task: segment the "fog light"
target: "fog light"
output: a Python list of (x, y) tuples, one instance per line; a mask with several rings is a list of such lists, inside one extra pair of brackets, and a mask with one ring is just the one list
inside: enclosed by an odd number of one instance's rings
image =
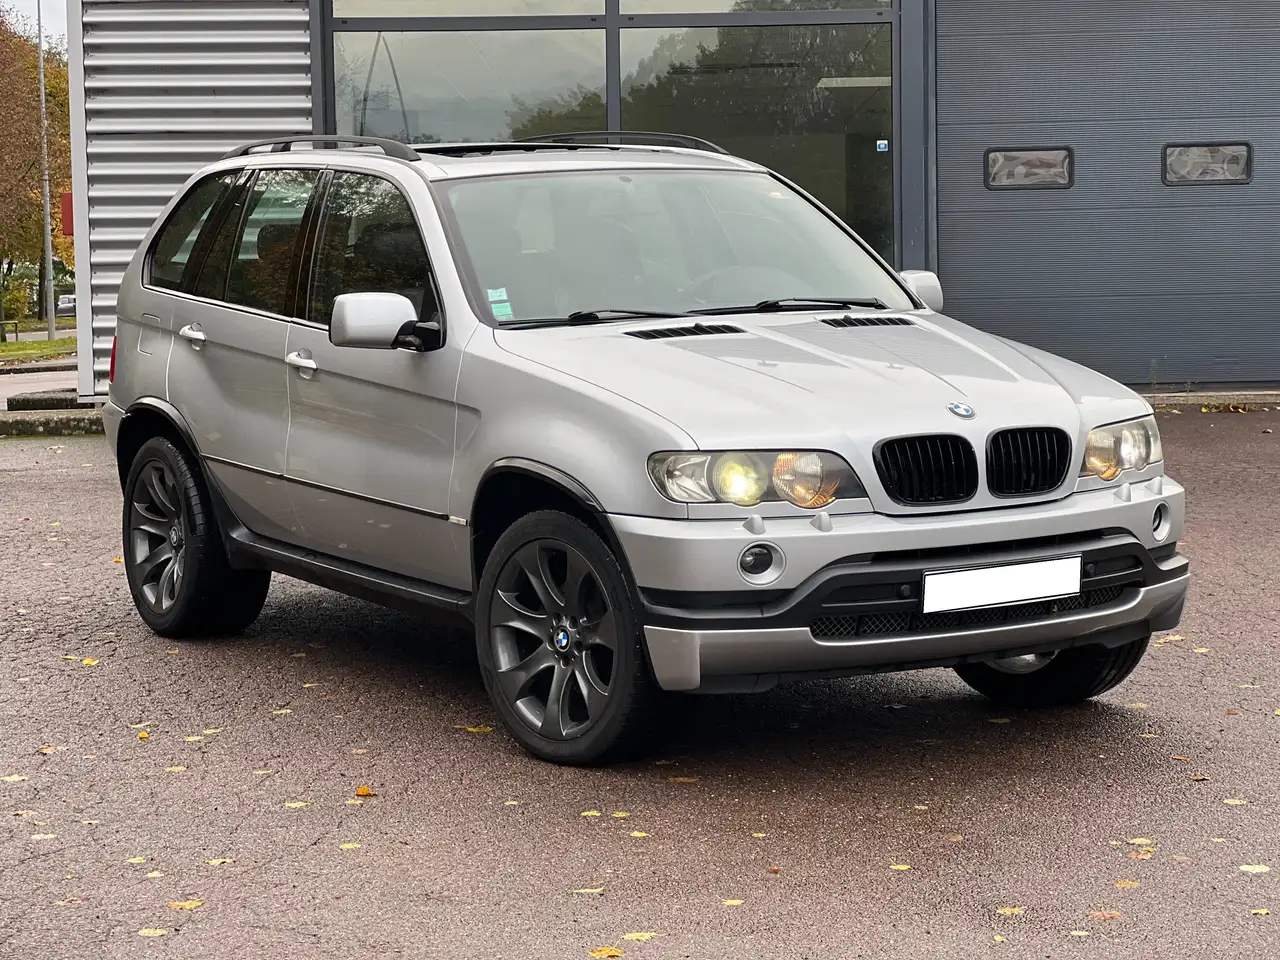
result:
[(1170, 513), (1166, 504), (1161, 503), (1156, 508), (1153, 514), (1152, 525), (1152, 533), (1156, 542), (1162, 542), (1168, 537), (1171, 527)]
[(773, 563), (773, 553), (768, 547), (761, 545), (756, 545), (747, 548), (740, 557), (740, 565), (743, 572), (749, 576), (759, 576), (767, 572)]

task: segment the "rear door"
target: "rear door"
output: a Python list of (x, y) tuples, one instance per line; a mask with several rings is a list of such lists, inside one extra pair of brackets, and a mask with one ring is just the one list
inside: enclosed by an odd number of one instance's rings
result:
[(234, 512), (254, 533), (295, 541), (297, 525), (283, 478), (289, 415), (285, 358), (289, 321), (295, 310), (295, 289), (303, 225), (320, 176), (320, 169), (266, 169), (246, 179), (223, 211), (204, 248), (196, 277), (187, 279), (185, 295), (175, 305), (173, 324), (177, 334), (169, 370), (169, 397), (190, 425), (200, 451)]
[(294, 321), (288, 336), (290, 423), (286, 473), (308, 543), (316, 549), (363, 564), (452, 587), (469, 587), (468, 562), (457, 555), (448, 523), (448, 501), (455, 432), (455, 392), (463, 345), (447, 335), (444, 348), (430, 353), (338, 347), (329, 342), (329, 325), (334, 299), (345, 292), (390, 292), (405, 295), (416, 305), (420, 319), (443, 319), (423, 231), (414, 210), (435, 216), (425, 180), (337, 169), (333, 172), (316, 230), (305, 320)]

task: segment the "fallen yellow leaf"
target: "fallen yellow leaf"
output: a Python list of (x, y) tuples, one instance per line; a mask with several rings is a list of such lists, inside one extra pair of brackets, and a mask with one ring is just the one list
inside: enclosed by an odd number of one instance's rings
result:
[(589, 955), (594, 958), (619, 958), (624, 956), (624, 952), (620, 949), (612, 946), (604, 946), (589, 951)]
[(184, 766), (171, 766), (166, 768), (166, 772), (173, 773), (180, 773), (185, 772), (187, 768)]
[(634, 838), (645, 838), (649, 836), (649, 834), (645, 832), (639, 831), (634, 831), (629, 835)]
[(630, 817), (630, 813), (625, 811), (616, 811), (610, 814), (611, 818), (621, 819)]
[(960, 842), (964, 839), (963, 835), (959, 834), (952, 834), (946, 838), (951, 842)]
[(206, 735), (211, 735), (216, 734), (222, 732), (224, 728), (208, 728), (210, 729), (205, 729), (201, 732)]
[(601, 817), (601, 812), (597, 810), (588, 810), (580, 813), (580, 817)]
[(140, 856), (135, 856), (137, 857), (128, 858), (125, 862), (132, 864), (141, 864), (145, 862), (145, 858)]
[(287, 708), (282, 708), (271, 711), (273, 715), (287, 715), (292, 713), (292, 710)]
[(516, 805), (520, 805), (520, 800), (510, 799), (503, 802), (503, 805), (513, 806)]
[(1024, 908), (1017, 906), (1005, 906), (996, 908), (997, 915), (1012, 916), (1020, 915), (1024, 912)]
[(1145, 710), (1149, 708), (1149, 704), (1140, 702), (1134, 703), (1126, 704), (1126, 707), (1130, 709), (1141, 710)]
[(143, 722), (129, 725), (129, 729), (144, 729), (153, 723), (150, 721)]
[(175, 655), (180, 653), (180, 649), (176, 648), (166, 649), (162, 652), (168, 655)]
[(167, 904), (169, 908), (176, 910), (187, 911), (191, 911), (203, 905), (205, 901), (201, 899), (192, 899), (181, 901), (172, 901)]
[(286, 809), (299, 809), (311, 805), (311, 801), (291, 801), (283, 803)]
[(1238, 806), (1247, 805), (1249, 801), (1238, 798), (1224, 798), (1223, 803), (1227, 805)]
[(903, 871), (910, 870), (911, 866), (907, 864), (892, 864), (889, 868), (896, 871)]
[(138, 731), (137, 739), (141, 740), (145, 740), (149, 739), (150, 735), (146, 730)]
[(1176, 642), (1184, 640), (1186, 638), (1182, 635), (1176, 635), (1171, 635), (1161, 638), (1163, 642)]
[(274, 771), (263, 769), (258, 770), (254, 770), (253, 774), (258, 776), (269, 775), (273, 774)]
[(29, 778), (25, 775), (17, 774), (11, 774), (0, 778), (3, 782), (14, 783), (25, 781)]
[(183, 738), (185, 742), (197, 742), (201, 741), (205, 738), (200, 735), (190, 735)]
[(1113, 920), (1122, 918), (1122, 915), (1116, 911), (1091, 911), (1087, 914), (1091, 919), (1100, 920)]
[(1267, 908), (1255, 908), (1250, 911), (1251, 915), (1261, 916), (1265, 916), (1270, 915), (1270, 910)]
[(355, 748), (350, 751), (353, 755), (364, 755), (369, 752), (367, 748)]
[(1150, 846), (1154, 845), (1155, 841), (1145, 838), (1134, 838), (1127, 841), (1129, 844), (1137, 846)]
[(145, 937), (161, 937), (167, 935), (168, 931), (164, 929), (154, 928), (143, 928), (138, 931), (138, 935)]
[(123, 558), (119, 557), (114, 557), (111, 562), (121, 564), (123, 563)]
[(99, 661), (94, 658), (85, 658), (80, 661), (82, 665), (90, 667), (98, 665)]
[(726, 899), (722, 901), (723, 905), (728, 906), (738, 906), (743, 905), (744, 901), (740, 899)]
[(1219, 843), (1223, 843), (1227, 842), (1226, 838), (1214, 837), (1215, 838), (1210, 838), (1212, 842)]
[(233, 858), (217, 858), (206, 861), (208, 865), (218, 866), (221, 865), (229, 864), (234, 862)]
[(357, 798), (353, 798), (346, 800), (346, 805), (360, 805), (364, 802), (363, 799)]
[(1000, 717), (996, 718), (989, 718), (989, 722), (997, 724), (1005, 724), (1011, 722), (1009, 718), (1005, 717)]
[(1263, 865), (1252, 864), (1250, 865), (1243, 865), (1239, 867), (1240, 870), (1249, 873), (1259, 874), (1269, 872), (1270, 868), (1269, 866)]
[(493, 732), (494, 728), (487, 726), (464, 726), (460, 728), (463, 729), (467, 732), (475, 734), (488, 734)]
[(162, 878), (164, 876), (163, 872), (158, 870), (154, 870), (147, 873), (146, 876), (147, 878), (154, 879)]
[(1193, 648), (1193, 652), (1199, 654), (1204, 654), (1210, 652), (1210, 648), (1204, 647)]
[(1006, 942), (1007, 938), (1005, 936), (997, 934), (993, 936), (993, 942), (999, 943)]
[(623, 935), (622, 939), (628, 941), (646, 942), (659, 936), (661, 934), (650, 932), (636, 932), (634, 933), (628, 933)]
[(751, 834), (753, 838), (765, 838), (767, 835), (761, 832), (757, 832)]
[(672, 777), (668, 778), (668, 781), (674, 783), (691, 783), (696, 782), (697, 778), (695, 777), (685, 777)]
[(54, 746), (41, 746), (38, 750), (38, 752), (44, 755), (51, 755), (57, 752), (62, 748)]
[(47, 834), (34, 834), (29, 838), (34, 841), (41, 841), (54, 839), (58, 838), (56, 834), (49, 833)]
[(362, 798), (376, 796), (373, 790), (368, 786), (363, 785), (356, 788), (355, 795)]
[(1138, 860), (1148, 860), (1152, 858), (1153, 853), (1150, 849), (1130, 850), (1126, 855), (1129, 859)]
[(1115, 882), (1114, 886), (1121, 889), (1134, 889), (1140, 887), (1140, 882), (1135, 880), (1126, 879), (1122, 879)]
[(339, 849), (344, 850), (349, 850), (361, 848), (361, 844), (357, 842), (348, 842), (346, 843), (342, 843), (338, 845)]
[(321, 685), (320, 683), (315, 682), (311, 683), (307, 683), (303, 684), (303, 689), (310, 689), (315, 688)]
[(604, 886), (599, 888), (583, 888), (571, 890), (575, 894), (581, 894), (585, 895), (600, 894), (604, 892)]
[(1089, 932), (1082, 930), (1074, 930), (1070, 931), (1070, 935), (1078, 937), (1085, 937), (1089, 936)]
[(913, 805), (913, 809), (920, 811), (928, 810), (929, 809), (927, 805), (917, 804)]
[(66, 661), (78, 661), (82, 659), (78, 656), (74, 655), (62, 655), (59, 659)]

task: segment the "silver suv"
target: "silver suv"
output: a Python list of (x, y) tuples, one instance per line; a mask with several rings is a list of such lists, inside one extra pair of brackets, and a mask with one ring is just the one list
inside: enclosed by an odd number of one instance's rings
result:
[(1164, 475), (1159, 430), (1144, 399), (1091, 370), (946, 318), (936, 276), (894, 271), (832, 213), (781, 176), (703, 143), (657, 137), (627, 145), (617, 136), (548, 138), (538, 142), (415, 146), (357, 138), (251, 144), (196, 174), (158, 220), (122, 278), (106, 420), (124, 491), (125, 569), (139, 613), (163, 637), (238, 633), (259, 615), (273, 571), (385, 604), (472, 621), (485, 685), (507, 730), (534, 755), (562, 763), (597, 762), (644, 738), (661, 691), (747, 692), (798, 679), (946, 665), (994, 700), (1028, 706), (1074, 702), (1110, 690), (1136, 667), (1153, 631), (1174, 628), (1182, 612), (1189, 566), (1176, 550), (1184, 521), (1184, 489)]

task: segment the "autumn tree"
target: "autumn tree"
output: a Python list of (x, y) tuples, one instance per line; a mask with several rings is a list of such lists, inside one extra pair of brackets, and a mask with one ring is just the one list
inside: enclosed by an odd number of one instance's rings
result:
[[(31, 25), (7, 6), (0, 4), (0, 90), (4, 90), (6, 114), (5, 130), (0, 139), (0, 310), (13, 272), (22, 264), (43, 264), (43, 211), (40, 156), (40, 125), (38, 72), (39, 56)], [(53, 206), (55, 256), (67, 270), (73, 269), (72, 239), (61, 235), (57, 197), (70, 188), (69, 84), (65, 52), (46, 48), (45, 68), (51, 186)], [(5, 328), (0, 323), (0, 339)]]

